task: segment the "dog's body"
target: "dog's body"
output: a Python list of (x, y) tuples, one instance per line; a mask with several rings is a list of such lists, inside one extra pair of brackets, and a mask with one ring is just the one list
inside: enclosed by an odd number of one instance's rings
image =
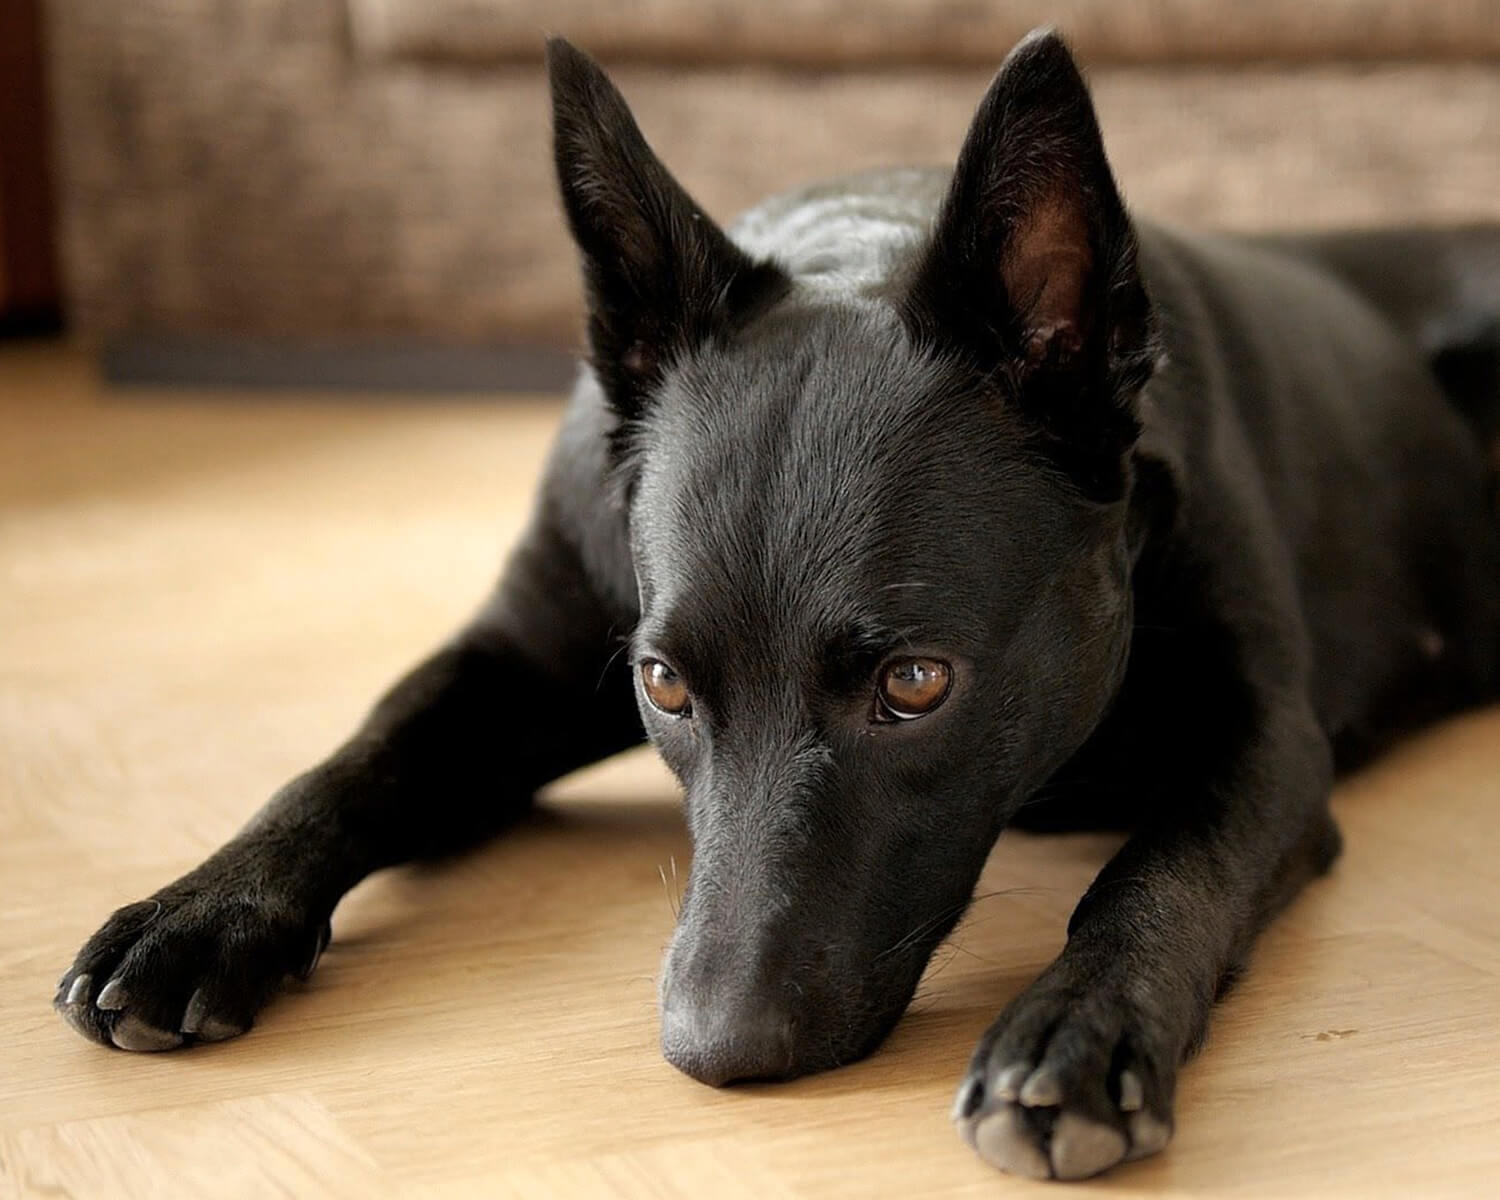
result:
[(57, 996), (65, 1016), (88, 1037), (134, 1050), (242, 1033), (286, 972), (312, 969), (339, 896), (372, 869), (470, 843), (514, 817), (540, 783), (650, 736), (683, 782), (696, 859), (663, 980), (663, 1049), (674, 1064), (708, 1082), (793, 1076), (866, 1054), (899, 1018), (932, 951), (957, 920), (1002, 827), (1120, 826), (1133, 834), (1078, 906), (1064, 954), (983, 1038), (955, 1114), (984, 1157), (1011, 1171), (1079, 1178), (1166, 1144), (1176, 1073), (1261, 926), (1339, 851), (1327, 805), (1335, 754), (1358, 759), (1407, 722), (1487, 699), (1500, 688), (1500, 548), (1479, 428), (1500, 403), (1500, 234), (1482, 231), (1263, 240), (1192, 236), (1130, 223), (1118, 203), (1082, 83), (1060, 41), (1043, 35), (1017, 48), (980, 109), (955, 172), (879, 172), (770, 201), (721, 234), (664, 172), (599, 69), (563, 43), (552, 48), (557, 166), (590, 291), (593, 362), (574, 395), (531, 526), (492, 601), (454, 641), (394, 688), (350, 744), (283, 790), (244, 832), (194, 873), (113, 917), (80, 954)]

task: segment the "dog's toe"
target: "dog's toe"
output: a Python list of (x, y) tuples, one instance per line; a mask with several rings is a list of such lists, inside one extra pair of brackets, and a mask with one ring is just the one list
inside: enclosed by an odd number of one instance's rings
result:
[(974, 1147), (985, 1161), (1007, 1173), (1035, 1179), (1047, 1179), (1052, 1174), (1048, 1159), (1039, 1147), (1020, 1110), (1011, 1104), (1006, 1103), (982, 1117), (974, 1124), (972, 1136)]
[(132, 1013), (125, 1013), (112, 1024), (110, 1035), (113, 1044), (120, 1049), (137, 1052), (157, 1052), (173, 1049), (182, 1045), (184, 1040), (180, 1033), (159, 1029)]
[(1084, 1179), (1100, 1173), (1124, 1159), (1128, 1148), (1126, 1137), (1113, 1127), (1089, 1119), (1075, 1112), (1063, 1112), (1057, 1118), (1050, 1140), (1050, 1156), (1052, 1172), (1059, 1180)]
[(70, 982), (66, 976), (54, 1001), (54, 1006), (67, 1023), (76, 1031), (92, 1040), (101, 1040), (90, 1002), (92, 978), (89, 973), (76, 975)]
[(1132, 1114), (1129, 1124), (1131, 1146), (1126, 1157), (1131, 1160), (1142, 1158), (1158, 1153), (1166, 1147), (1171, 1138), (1171, 1126), (1148, 1112), (1143, 1111)]
[(1039, 987), (1019, 998), (982, 1039), (952, 1113), (961, 1134), (987, 1162), (1007, 1172), (1033, 1178), (1076, 1180), (1099, 1174), (1121, 1162), (1160, 1152), (1171, 1137), (1171, 1094), (1175, 1076), (1175, 1054), (1155, 1048), (1148, 1022), (1134, 1020), (1126, 998), (1109, 993), (1081, 994), (1076, 990)]
[(298, 898), (263, 887), (249, 888), (233, 877), (200, 872), (147, 900), (118, 910), (82, 948), (54, 997), (54, 1006), (73, 1029), (99, 1044), (136, 1052), (157, 1052), (199, 1042), (223, 1041), (249, 1031), (256, 1014), (289, 974), (310, 975), (331, 939), (327, 920), (311, 914)]

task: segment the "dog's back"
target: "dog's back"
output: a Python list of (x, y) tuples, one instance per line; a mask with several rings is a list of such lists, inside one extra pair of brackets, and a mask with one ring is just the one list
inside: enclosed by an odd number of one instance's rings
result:
[(1448, 228), (1401, 229), (1273, 235), (1255, 239), (1271, 249), (1309, 261), (1334, 274), (1363, 296), (1422, 350), (1444, 391), (1488, 444), (1500, 433), (1500, 226), (1469, 226)]
[[(1168, 454), (1177, 453), (1186, 476), (1185, 506), (1203, 522), (1189, 537), (1210, 546), (1225, 512), (1268, 523), (1255, 543), (1269, 554), (1286, 556), (1287, 580), (1297, 588), (1310, 639), (1318, 714), (1345, 760), (1357, 760), (1403, 724), (1487, 698), (1497, 687), (1500, 555), (1487, 497), (1491, 484), (1479, 418), (1500, 395), (1478, 396), (1473, 371), (1446, 395), (1436, 368), (1456, 351), (1451, 335), (1473, 319), (1460, 315), (1467, 284), (1436, 287), (1437, 254), (1424, 253), (1421, 239), (1349, 234), (1333, 239), (1253, 239), (1142, 230), (1143, 261), (1163, 322), (1168, 360), (1146, 391)], [(1497, 235), (1475, 232), (1480, 247)]]

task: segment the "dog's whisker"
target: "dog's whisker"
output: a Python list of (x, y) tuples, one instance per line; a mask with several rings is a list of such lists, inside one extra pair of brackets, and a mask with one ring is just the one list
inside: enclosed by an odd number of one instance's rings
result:
[(968, 947), (956, 941), (949, 941), (948, 946), (957, 954), (961, 954), (989, 966), (1004, 965), (1001, 960), (979, 954)]
[(620, 644), (607, 660), (599, 675), (595, 685), (595, 693), (601, 691), (612, 667), (619, 658), (627, 652), (630, 644), (628, 639), (621, 639)]
[(666, 871), (662, 865), (658, 863), (658, 871), (666, 898), (675, 920), (679, 919), (680, 915), (678, 902), (674, 897), (672, 889), (668, 882)]
[(968, 902), (952, 906), (924, 921), (886, 950), (875, 957), (874, 961), (878, 962), (888, 956), (903, 950), (913, 944), (964, 909)]
[[(977, 894), (965, 902), (951, 906), (921, 923), (872, 960), (877, 962), (910, 946), (947, 920), (979, 903), (1000, 897), (1041, 892), (1045, 890), (1031, 887), (1011, 887)], [(965, 925), (976, 923), (966, 920)]]
[(993, 899), (1015, 896), (1036, 894), (1049, 890), (1040, 888), (1034, 885), (1014, 885), (1006, 888), (999, 888), (973, 895), (969, 902), (971, 906)]
[(936, 965), (930, 965), (924, 976), (925, 980), (930, 981), (949, 967), (956, 959), (957, 955), (951, 953), (942, 957), (940, 961), (936, 961)]
[(675, 855), (670, 855), (669, 859), (674, 896), (675, 896), (674, 913), (680, 913), (682, 894), (682, 888), (678, 873)]

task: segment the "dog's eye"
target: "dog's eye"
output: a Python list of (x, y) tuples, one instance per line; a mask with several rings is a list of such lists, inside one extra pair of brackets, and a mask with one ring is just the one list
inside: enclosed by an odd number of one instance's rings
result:
[(643, 688), (651, 704), (664, 713), (675, 716), (686, 716), (691, 714), (691, 697), (685, 682), (667, 663), (655, 659), (647, 659), (642, 662), (639, 669)]
[(948, 664), (935, 659), (913, 658), (896, 661), (888, 665), (881, 674), (877, 695), (877, 718), (910, 720), (928, 714), (943, 702), (951, 688), (952, 672)]

